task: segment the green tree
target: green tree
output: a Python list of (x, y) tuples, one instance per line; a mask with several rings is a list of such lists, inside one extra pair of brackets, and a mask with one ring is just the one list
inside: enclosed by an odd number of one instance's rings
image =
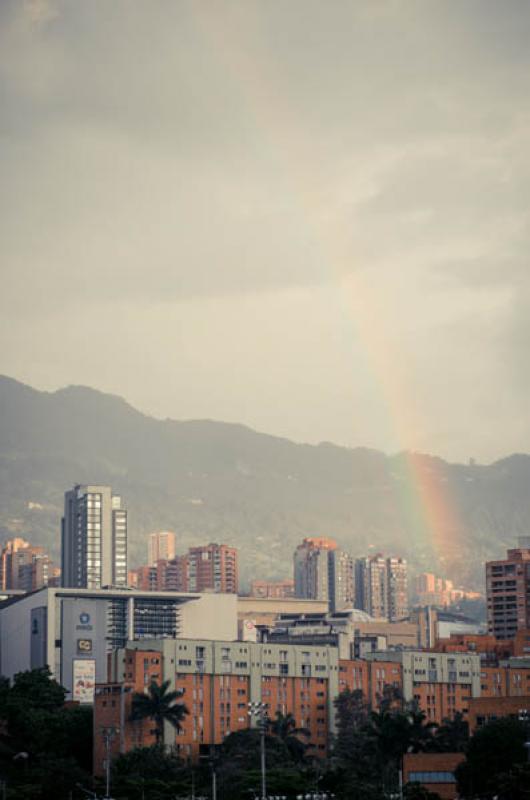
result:
[(440, 796), (437, 794), (430, 791), (420, 784), (418, 783), (407, 783), (403, 788), (403, 794), (404, 800), (440, 800)]
[(337, 734), (333, 748), (334, 771), (327, 779), (327, 786), (339, 796), (353, 800), (380, 798), (380, 790), (381, 777), (378, 766), (376, 737), (370, 723), (370, 711), (362, 691), (345, 689), (334, 701), (337, 714)]
[(171, 752), (167, 752), (161, 744), (150, 747), (137, 748), (125, 754), (119, 755), (112, 763), (112, 793), (116, 800), (141, 800), (145, 797), (154, 800), (172, 800), (176, 796), (188, 794), (191, 786), (191, 772), (177, 755)]
[(526, 733), (525, 725), (517, 719), (509, 718), (501, 718), (489, 723), (477, 731), (469, 741), (466, 751), (466, 760), (457, 767), (456, 774), (459, 793), (462, 797), (469, 798), (476, 797), (489, 798), (499, 794), (501, 776), (508, 776), (527, 760), (525, 747)]
[(189, 713), (186, 705), (177, 701), (181, 694), (176, 691), (167, 691), (171, 681), (168, 680), (159, 685), (156, 681), (152, 681), (146, 693), (135, 693), (132, 702), (132, 720), (152, 719), (155, 723), (156, 745), (162, 744), (164, 722), (169, 722), (177, 732), (181, 730), (184, 717)]
[(0, 681), (0, 713), (4, 721), (4, 728), (0, 740), (0, 773), (7, 782), (8, 789), (7, 798), (41, 800), (69, 798), (77, 783), (90, 784), (92, 748), (92, 708), (65, 705), (66, 690), (52, 678), (49, 670), (45, 668), (19, 673), (15, 676), (12, 687), (4, 681)]
[[(310, 733), (309, 729), (297, 726), (294, 715), (290, 712), (284, 715), (278, 710), (274, 719), (269, 721), (269, 729), (273, 736), (278, 737), (286, 746), (294, 760), (297, 762), (303, 761), (307, 750)], [(299, 737), (305, 737), (305, 741)]]
[(457, 712), (453, 719), (445, 719), (435, 732), (430, 749), (434, 751), (443, 752), (464, 752), (467, 746), (469, 739), (469, 725), (464, 719), (461, 712)]

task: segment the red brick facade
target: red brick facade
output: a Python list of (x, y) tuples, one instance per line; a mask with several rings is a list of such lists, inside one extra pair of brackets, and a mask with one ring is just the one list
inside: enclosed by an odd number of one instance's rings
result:
[(457, 796), (456, 783), (454, 772), (459, 764), (465, 759), (464, 755), (460, 753), (406, 753), (403, 759), (403, 780), (405, 784), (411, 782), (418, 783), (430, 791), (438, 795), (443, 800), (456, 800)]

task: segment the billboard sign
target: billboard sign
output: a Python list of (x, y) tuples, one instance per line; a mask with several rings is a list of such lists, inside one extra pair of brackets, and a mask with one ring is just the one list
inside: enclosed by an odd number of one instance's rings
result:
[(73, 700), (83, 704), (92, 704), (94, 700), (95, 680), (95, 659), (75, 659), (73, 662), (73, 690), (72, 694)]
[(244, 619), (242, 625), (242, 640), (248, 642), (257, 642), (257, 634), (256, 621), (249, 619)]

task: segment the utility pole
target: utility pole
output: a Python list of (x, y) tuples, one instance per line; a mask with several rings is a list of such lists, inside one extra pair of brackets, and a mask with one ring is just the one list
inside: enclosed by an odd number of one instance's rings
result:
[(248, 716), (252, 719), (253, 716), (257, 719), (257, 723), (260, 733), (260, 752), (261, 774), (261, 800), (267, 800), (266, 779), (266, 743), (265, 739), (268, 721), (266, 706), (263, 702), (248, 702)]

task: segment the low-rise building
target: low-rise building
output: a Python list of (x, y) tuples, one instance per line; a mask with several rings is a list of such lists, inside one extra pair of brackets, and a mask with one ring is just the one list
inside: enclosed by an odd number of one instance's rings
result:
[(371, 618), (369, 613), (356, 609), (325, 613), (301, 613), (281, 614), (275, 621), (273, 626), (262, 631), (262, 637), (268, 641), (291, 643), (325, 644), (338, 646), (339, 657), (344, 659), (359, 658), (376, 649), (418, 648), (418, 627), (413, 622), (391, 622)]
[(454, 800), (458, 797), (455, 773), (456, 768), (464, 761), (465, 757), (463, 753), (405, 753), (403, 760), (403, 783), (418, 783), (427, 790), (437, 795), (443, 800)]
[(237, 599), (237, 615), (241, 626), (244, 621), (252, 621), (255, 626), (272, 627), (280, 616), (286, 614), (326, 614), (329, 609), (329, 603), (324, 600), (317, 600), (294, 598), (268, 598), (240, 596)]
[(488, 723), (497, 719), (505, 717), (509, 717), (517, 719), (524, 715), (530, 716), (530, 692), (525, 695), (511, 696), (480, 697), (471, 699), (469, 707), (469, 729), (471, 734)]

